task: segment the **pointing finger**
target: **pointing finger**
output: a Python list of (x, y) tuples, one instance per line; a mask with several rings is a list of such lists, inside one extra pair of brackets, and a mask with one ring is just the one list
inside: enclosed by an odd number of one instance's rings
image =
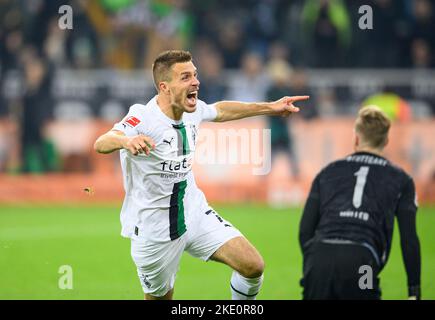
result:
[(308, 100), (309, 98), (310, 97), (306, 95), (304, 96), (296, 96), (288, 97), (287, 102), (288, 103), (292, 103), (298, 101)]

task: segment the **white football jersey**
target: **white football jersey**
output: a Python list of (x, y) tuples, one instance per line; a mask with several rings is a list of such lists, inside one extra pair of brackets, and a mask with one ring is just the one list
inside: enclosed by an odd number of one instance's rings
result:
[(122, 236), (130, 237), (135, 233), (140, 237), (154, 241), (165, 241), (177, 239), (186, 231), (196, 212), (207, 209), (207, 203), (204, 195), (196, 185), (192, 171), (192, 167), (199, 125), (203, 121), (211, 121), (216, 118), (217, 112), (214, 105), (209, 105), (198, 99), (196, 112), (190, 113), (184, 113), (180, 121), (176, 121), (166, 116), (161, 110), (157, 103), (157, 95), (145, 105), (134, 104), (122, 121), (114, 125), (113, 129), (122, 131), (128, 136), (134, 136), (140, 134), (150, 137), (155, 142), (155, 148), (149, 155), (141, 154), (135, 156), (125, 149), (120, 149), (120, 155), (125, 193), (125, 197), (121, 211)]

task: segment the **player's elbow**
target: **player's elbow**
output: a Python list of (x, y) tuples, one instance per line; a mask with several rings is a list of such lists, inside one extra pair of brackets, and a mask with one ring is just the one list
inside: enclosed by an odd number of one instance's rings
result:
[(94, 151), (98, 152), (96, 153), (100, 153), (104, 154), (108, 152), (104, 149), (103, 137), (101, 135), (95, 142), (93, 146)]
[(224, 122), (226, 121), (225, 116), (224, 110), (221, 107), (219, 103), (217, 103), (216, 108), (217, 113), (216, 118), (212, 121), (217, 122)]
[(93, 146), (94, 151), (98, 153), (103, 153), (99, 143), (98, 144), (98, 140), (96, 141), (95, 142)]

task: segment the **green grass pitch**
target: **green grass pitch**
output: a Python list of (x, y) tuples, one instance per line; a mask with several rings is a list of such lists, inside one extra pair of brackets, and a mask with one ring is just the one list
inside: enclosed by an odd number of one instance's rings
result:
[[(130, 254), (129, 240), (120, 237), (119, 206), (30, 206), (0, 206), (0, 299), (142, 299), (143, 295)], [(301, 209), (275, 209), (260, 205), (223, 205), (214, 207), (218, 212), (242, 231), (258, 249), (265, 259), (266, 267), (264, 285), (257, 299), (300, 299), (301, 256), (297, 239)], [(185, 254), (182, 259), (175, 287), (174, 299), (230, 299), (229, 282), (231, 271), (227, 266), (214, 262), (203, 262)], [(422, 251), (422, 291), (424, 299), (435, 299), (435, 208), (425, 207), (418, 211), (418, 229)], [(398, 230), (396, 226), (392, 251), (388, 265), (381, 274), (381, 285), (384, 299), (405, 299), (407, 295), (406, 278), (400, 250)], [(59, 268), (63, 265), (70, 265), (73, 271), (73, 290), (59, 290)]]

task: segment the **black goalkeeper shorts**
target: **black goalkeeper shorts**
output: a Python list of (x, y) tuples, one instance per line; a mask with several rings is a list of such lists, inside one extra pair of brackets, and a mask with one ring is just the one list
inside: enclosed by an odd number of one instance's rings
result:
[(369, 249), (360, 245), (354, 244), (334, 244), (317, 242), (311, 244), (304, 254), (304, 259), (303, 276), (301, 283), (303, 290), (303, 300), (378, 300), (381, 296), (378, 277), (379, 267), (374, 257)]

